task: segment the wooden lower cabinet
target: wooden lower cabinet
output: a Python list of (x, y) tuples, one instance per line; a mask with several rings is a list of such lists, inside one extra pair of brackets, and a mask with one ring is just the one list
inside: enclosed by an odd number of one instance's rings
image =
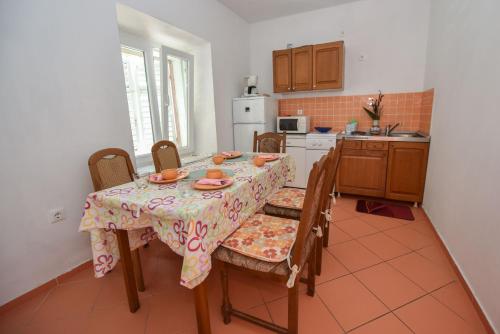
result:
[(346, 140), (344, 144), (336, 182), (336, 191), (343, 193), (421, 203), (423, 199), (429, 147), (429, 143), (402, 142), (364, 141)]
[(422, 203), (425, 184), (429, 145), (428, 143), (395, 142), (389, 144), (389, 152), (387, 178), (385, 197), (389, 199), (417, 202)]
[(378, 197), (383, 197), (385, 194), (387, 165), (387, 151), (379, 150), (347, 149), (343, 149), (339, 169), (337, 176), (337, 181), (336, 190), (342, 193), (346, 193)]

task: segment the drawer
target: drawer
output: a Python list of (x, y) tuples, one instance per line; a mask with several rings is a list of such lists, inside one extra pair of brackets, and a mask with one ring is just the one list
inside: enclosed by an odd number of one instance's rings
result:
[(287, 135), (286, 142), (286, 146), (289, 147), (305, 147), (306, 145), (306, 141), (305, 137), (300, 138), (294, 137), (288, 137)]
[(363, 141), (362, 143), (362, 147), (363, 149), (374, 150), (388, 150), (388, 142), (382, 141)]
[(345, 140), (343, 144), (343, 149), (361, 149), (362, 147), (362, 142), (358, 140)]

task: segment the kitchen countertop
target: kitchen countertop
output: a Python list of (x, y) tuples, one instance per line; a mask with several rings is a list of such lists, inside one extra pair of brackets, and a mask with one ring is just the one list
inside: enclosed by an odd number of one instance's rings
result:
[[(362, 135), (348, 135), (343, 132), (337, 134), (337, 139), (353, 140), (374, 141), (380, 141), (403, 142), (422, 142), (427, 143), (431, 141), (431, 138), (429, 134), (420, 131), (416, 131), (400, 132), (394, 131), (393, 136), (377, 135), (372, 135), (368, 134)], [(419, 137), (410, 137), (396, 136), (402, 133), (416, 133)]]

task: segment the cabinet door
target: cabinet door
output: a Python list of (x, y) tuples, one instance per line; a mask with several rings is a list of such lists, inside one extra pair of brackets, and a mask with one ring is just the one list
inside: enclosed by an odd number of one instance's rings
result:
[(273, 69), (274, 91), (275, 93), (282, 92), (286, 92), (291, 91), (292, 66), (292, 62), (291, 49), (284, 50), (273, 51)]
[(429, 147), (429, 143), (422, 143), (396, 142), (389, 145), (389, 151), (387, 180), (385, 197), (391, 199), (415, 202), (422, 202), (424, 190)]
[(313, 90), (330, 89), (339, 89), (343, 88), (344, 60), (344, 45), (342, 40), (338, 42), (336, 42), (314, 45), (313, 48)]
[(312, 90), (312, 46), (306, 46), (292, 49), (292, 91), (303, 91)]
[(379, 197), (383, 197), (385, 193), (387, 165), (387, 151), (377, 150), (361, 150), (343, 149), (337, 177), (337, 183), (336, 188), (339, 192), (359, 195)]

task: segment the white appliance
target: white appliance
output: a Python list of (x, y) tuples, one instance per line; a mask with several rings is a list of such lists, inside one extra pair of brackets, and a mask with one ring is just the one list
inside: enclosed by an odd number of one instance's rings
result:
[(295, 180), (292, 182), (287, 182), (285, 186), (300, 188), (305, 188), (307, 183), (306, 166), (306, 135), (302, 134), (288, 135), (287, 133), (286, 140), (286, 151), (295, 161), (296, 167)]
[(236, 98), (233, 99), (233, 133), (235, 150), (243, 152), (251, 152), (253, 149), (253, 141), (254, 131), (256, 131), (260, 134), (266, 132), (274, 132), (276, 127), (277, 101), (270, 97), (262, 96), (256, 96), (258, 97)]
[(245, 85), (242, 97), (258, 96), (257, 81), (257, 76), (255, 75), (249, 75), (244, 78), (244, 83)]
[(286, 132), (287, 134), (292, 133), (296, 133), (305, 134), (309, 131), (310, 125), (310, 116), (281, 116), (277, 118), (277, 132)]
[(308, 176), (312, 168), (314, 163), (320, 160), (322, 156), (328, 153), (329, 149), (336, 146), (336, 141), (337, 133), (330, 132), (328, 133), (322, 133), (315, 132), (306, 134), (306, 161), (305, 172)]

